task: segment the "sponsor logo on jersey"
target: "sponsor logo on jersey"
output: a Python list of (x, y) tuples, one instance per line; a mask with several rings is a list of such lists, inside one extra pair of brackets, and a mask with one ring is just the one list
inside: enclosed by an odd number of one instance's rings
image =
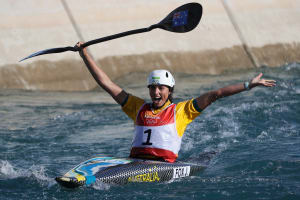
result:
[(148, 119), (160, 119), (160, 117), (158, 116), (148, 115), (150, 114), (145, 113), (144, 117)]

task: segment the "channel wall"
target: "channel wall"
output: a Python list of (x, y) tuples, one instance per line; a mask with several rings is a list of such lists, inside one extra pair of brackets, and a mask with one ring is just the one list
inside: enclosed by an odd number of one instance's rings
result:
[[(157, 68), (165, 68), (174, 73), (178, 72), (192, 74), (219, 74), (225, 71), (260, 67), (265, 66), (274, 67), (283, 65), (287, 63), (300, 61), (300, 0), (193, 0), (202, 4), (203, 8), (203, 14), (200, 24), (193, 31), (186, 33), (173, 33), (162, 30), (158, 30), (122, 38), (90, 46), (89, 51), (102, 69), (113, 79), (119, 79), (133, 73), (146, 73)], [(55, 47), (73, 46), (79, 41), (86, 41), (134, 29), (147, 27), (158, 22), (174, 9), (185, 3), (191, 2), (184, 0), (98, 0), (53, 0), (49, 1), (33, 0), (0, 0), (0, 89), (7, 89), (79, 91), (91, 90), (97, 86), (76, 52), (67, 52), (56, 54), (44, 55), (19, 62), (23, 58), (34, 52)]]

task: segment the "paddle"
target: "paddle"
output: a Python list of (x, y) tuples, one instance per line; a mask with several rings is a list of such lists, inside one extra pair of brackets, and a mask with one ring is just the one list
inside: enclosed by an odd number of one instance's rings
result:
[[(162, 29), (168, 31), (179, 33), (183, 33), (188, 32), (192, 30), (197, 26), (200, 21), (202, 14), (202, 6), (198, 3), (189, 3), (179, 7), (174, 10), (166, 17), (162, 21), (157, 24), (152, 25), (147, 28), (143, 28), (124, 32), (93, 40), (87, 42), (80, 46), (84, 47), (103, 42), (126, 36), (150, 31), (157, 28)], [(33, 57), (46, 54), (59, 53), (67, 51), (71, 51), (75, 52), (80, 50), (76, 47), (67, 46), (69, 47), (53, 48), (39, 51), (28, 56), (19, 61), (20, 62)]]

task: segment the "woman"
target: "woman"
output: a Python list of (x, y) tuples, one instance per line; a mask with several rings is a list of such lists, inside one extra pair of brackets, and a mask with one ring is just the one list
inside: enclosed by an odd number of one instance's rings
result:
[(110, 79), (103, 70), (98, 67), (92, 57), (88, 54), (87, 49), (81, 47), (82, 43), (78, 42), (76, 46), (80, 50), (79, 53), (93, 77), (100, 86), (111, 95), (116, 102), (122, 106), (122, 110), (134, 121), (135, 127), (135, 135), (130, 153), (130, 157), (157, 160), (162, 160), (168, 162), (173, 162), (177, 159), (182, 137), (188, 124), (192, 122), (205, 108), (218, 99), (245, 91), (258, 86), (271, 87), (275, 86), (275, 81), (262, 79), (262, 73), (251, 80), (252, 81), (229, 86), (213, 91), (208, 92), (196, 98), (174, 104), (172, 102), (172, 94), (174, 89), (175, 81), (171, 73), (166, 70), (155, 70), (149, 74), (148, 81), (149, 94), (153, 102), (147, 103), (142, 99), (127, 93), (123, 90)]

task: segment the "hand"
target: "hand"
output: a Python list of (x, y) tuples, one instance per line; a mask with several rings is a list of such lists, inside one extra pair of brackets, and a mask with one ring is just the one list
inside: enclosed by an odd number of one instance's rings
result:
[(79, 43), (75, 43), (77, 44), (73, 47), (77, 49), (81, 57), (84, 57), (84, 52), (85, 54), (86, 48), (85, 47), (81, 47), (81, 45), (85, 43), (82, 42), (77, 42)]
[(251, 88), (258, 86), (271, 87), (275, 86), (276, 85), (276, 81), (274, 80), (268, 80), (262, 79), (260, 78), (264, 75), (261, 73), (260, 74), (251, 80), (250, 87)]

